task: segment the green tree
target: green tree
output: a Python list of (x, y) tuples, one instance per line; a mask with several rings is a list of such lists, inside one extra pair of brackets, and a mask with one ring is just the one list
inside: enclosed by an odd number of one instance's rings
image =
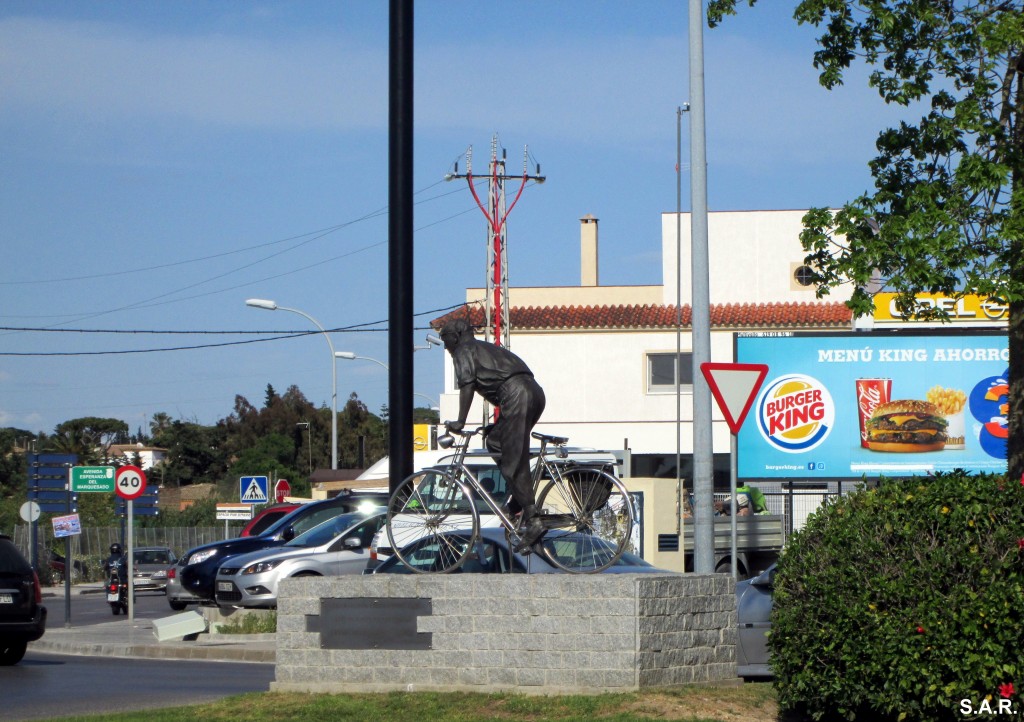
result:
[(184, 486), (192, 484), (215, 482), (223, 478), (227, 468), (227, 456), (225, 452), (226, 431), (222, 426), (210, 427), (176, 420), (153, 440), (157, 445), (168, 450), (167, 459), (159, 466), (161, 482), (173, 486)]
[[(793, 14), (797, 22), (825, 28), (813, 58), (823, 86), (830, 89), (842, 83), (844, 73), (858, 57), (871, 67), (870, 82), (885, 102), (923, 108), (921, 120), (881, 131), (877, 141), (878, 154), (870, 163), (876, 188), (845, 204), (837, 213), (818, 207), (805, 214), (802, 240), (820, 297), (842, 284), (854, 284), (849, 305), (856, 315), (873, 311), (873, 280), (897, 294), (900, 312), (923, 319), (949, 319), (944, 309), (918, 307), (914, 295), (922, 291), (957, 296), (974, 293), (998, 299), (1009, 306), (1009, 475), (1018, 480), (1024, 472), (1024, 0), (801, 0)], [(713, 28), (743, 0), (710, 0), (707, 13)]]
[[(354, 466), (359, 462), (361, 448), (364, 465), (368, 466), (387, 454), (387, 421), (370, 412), (365, 404), (353, 392), (339, 415), (338, 427), (339, 431), (339, 467)], [(382, 407), (382, 414), (387, 414), (387, 405)]]
[(158, 437), (163, 433), (171, 426), (173, 420), (166, 412), (156, 412), (153, 416), (150, 422), (150, 433), (152, 437)]
[(80, 464), (105, 462), (110, 459), (109, 448), (116, 443), (126, 443), (128, 439), (128, 425), (124, 421), (112, 418), (90, 417), (83, 417), (63, 422), (55, 427), (53, 436), (46, 441), (50, 449), (60, 453), (73, 453), (78, 455)]

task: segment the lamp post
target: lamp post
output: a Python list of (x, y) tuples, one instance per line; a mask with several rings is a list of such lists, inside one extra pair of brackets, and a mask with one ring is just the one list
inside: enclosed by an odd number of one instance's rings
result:
[(418, 392), (414, 392), (414, 396), (417, 396), (424, 399), (428, 401), (430, 405), (427, 407), (431, 410), (435, 411), (439, 411), (439, 407), (437, 403), (430, 397)]
[(329, 334), (323, 326), (314, 318), (301, 310), (280, 306), (272, 300), (258, 299), (247, 299), (245, 305), (266, 310), (280, 310), (292, 312), (302, 316), (311, 322), (323, 333), (331, 352), (332, 382), (332, 469), (337, 469), (338, 438), (337, 433), (337, 377), (334, 347)]
[[(388, 371), (390, 370), (388, 365), (381, 361), (375, 358), (357, 355), (353, 352), (343, 351), (337, 351), (334, 357), (347, 360), (364, 360), (373, 362), (379, 365)], [(427, 335), (428, 346), (418, 348), (426, 349), (430, 349), (430, 344), (441, 345), (441, 341), (435, 337)], [(429, 401), (431, 410), (438, 408), (430, 397), (414, 391), (414, 396), (418, 396)]]
[(427, 345), (425, 346), (415, 346), (412, 351), (424, 350), (428, 350), (434, 345), (443, 346), (443, 342), (438, 336), (431, 334), (427, 334), (425, 338)]
[(339, 351), (334, 354), (336, 359), (337, 358), (348, 360), (367, 360), (376, 363), (385, 369), (389, 371), (389, 366), (383, 362), (377, 359), (358, 355), (353, 352), (343, 351)]

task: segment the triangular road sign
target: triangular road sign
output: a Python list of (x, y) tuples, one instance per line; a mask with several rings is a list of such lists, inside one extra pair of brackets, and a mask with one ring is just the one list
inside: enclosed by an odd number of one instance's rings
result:
[(723, 414), (732, 434), (737, 435), (754, 400), (768, 372), (768, 366), (764, 364), (722, 363), (705, 362), (699, 366)]

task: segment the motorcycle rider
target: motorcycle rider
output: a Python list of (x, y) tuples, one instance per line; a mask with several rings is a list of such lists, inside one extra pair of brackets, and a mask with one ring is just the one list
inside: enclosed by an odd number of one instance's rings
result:
[(121, 581), (125, 581), (126, 577), (123, 574), (123, 570), (127, 568), (127, 557), (120, 543), (114, 541), (109, 548), (109, 556), (104, 560), (103, 565), (104, 572), (106, 576), (116, 573)]

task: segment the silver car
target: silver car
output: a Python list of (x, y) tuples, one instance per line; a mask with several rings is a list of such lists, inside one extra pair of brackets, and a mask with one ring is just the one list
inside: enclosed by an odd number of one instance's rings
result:
[(768, 636), (770, 632), (770, 616), (773, 604), (773, 593), (776, 570), (776, 565), (772, 565), (759, 576), (736, 583), (738, 630), (737, 659), (737, 675), (745, 678), (768, 677), (772, 676), (769, 661)]
[(186, 609), (189, 604), (199, 604), (204, 601), (202, 598), (193, 594), (181, 584), (180, 575), (183, 563), (187, 560), (187, 557), (183, 557), (178, 560), (176, 564), (168, 569), (167, 575), (166, 594), (170, 608), (175, 611), (181, 611)]
[[(513, 551), (509, 545), (508, 537), (503, 527), (481, 527), (479, 532), (476, 551), (468, 555), (466, 561), (452, 573), (547, 574), (567, 573), (562, 569), (554, 566), (539, 554), (523, 554)], [(441, 551), (437, 536), (420, 538), (403, 549), (403, 554), (415, 568), (409, 568), (396, 554), (375, 566), (368, 566), (363, 574), (410, 574), (419, 572), (434, 572), (437, 568), (437, 559)], [(625, 552), (614, 564), (599, 573), (606, 574), (677, 574), (671, 571), (658, 568), (631, 552)], [(559, 536), (558, 544), (564, 547), (559, 553), (585, 552), (597, 545), (608, 545), (607, 541), (587, 536), (585, 544), (574, 545), (572, 535)], [(463, 548), (470, 543), (469, 530), (455, 530), (445, 534), (447, 544)], [(540, 543), (546, 546), (555, 543), (542, 538)]]
[(136, 592), (158, 591), (166, 593), (168, 577), (168, 571), (177, 561), (176, 554), (168, 547), (149, 546), (133, 548), (134, 561), (134, 588)]
[(215, 601), (221, 607), (249, 607), (272, 608), (277, 606), (278, 584), (281, 579), (302, 576), (331, 576), (345, 574), (360, 574), (367, 565), (370, 543), (385, 519), (385, 514), (367, 515), (356, 512), (340, 515), (306, 531), (284, 545), (226, 558), (218, 569), (215, 586)]

